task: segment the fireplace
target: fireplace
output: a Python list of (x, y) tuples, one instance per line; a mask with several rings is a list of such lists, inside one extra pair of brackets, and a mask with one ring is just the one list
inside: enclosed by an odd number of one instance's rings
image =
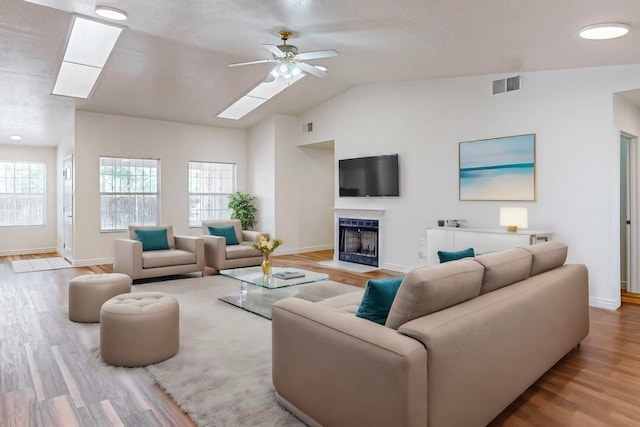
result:
[(379, 246), (379, 221), (371, 219), (343, 218), (339, 218), (339, 233), (338, 260), (354, 263), (377, 267), (379, 266), (379, 258), (378, 254)]

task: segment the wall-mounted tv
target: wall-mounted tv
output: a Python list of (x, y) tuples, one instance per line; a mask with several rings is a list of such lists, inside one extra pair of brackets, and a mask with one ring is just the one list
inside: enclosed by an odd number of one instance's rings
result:
[(339, 197), (346, 197), (399, 196), (399, 179), (398, 154), (386, 155), (345, 159), (339, 159)]

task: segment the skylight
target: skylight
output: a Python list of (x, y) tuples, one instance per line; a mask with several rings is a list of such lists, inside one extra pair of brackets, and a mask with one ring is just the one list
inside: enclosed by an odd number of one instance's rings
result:
[(217, 117), (229, 119), (238, 120), (264, 103), (279, 93), (305, 76), (305, 74), (301, 74), (291, 79), (287, 80), (279, 78), (273, 80), (269, 82), (262, 82), (257, 86), (218, 115)]
[(91, 93), (99, 76), (117, 41), (122, 30), (122, 27), (112, 25), (75, 16), (72, 24), (72, 28), (58, 76), (51, 94), (87, 99)]

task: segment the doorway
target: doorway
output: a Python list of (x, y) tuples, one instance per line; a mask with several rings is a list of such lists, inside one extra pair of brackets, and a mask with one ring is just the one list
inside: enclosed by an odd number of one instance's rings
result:
[(72, 156), (68, 156), (63, 161), (63, 254), (62, 254), (65, 259), (73, 264), (73, 161)]
[(640, 222), (640, 150), (637, 137), (621, 132), (620, 137), (620, 266), (621, 289), (623, 293), (640, 294), (640, 230), (638, 226)]

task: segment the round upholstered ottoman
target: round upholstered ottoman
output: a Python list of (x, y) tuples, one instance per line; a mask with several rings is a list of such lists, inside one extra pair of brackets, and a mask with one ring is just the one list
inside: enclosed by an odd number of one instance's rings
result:
[(100, 317), (100, 351), (104, 362), (114, 365), (127, 367), (142, 366), (162, 361), (175, 355), (179, 348), (179, 306), (175, 297), (160, 292), (143, 292), (117, 295), (102, 305)]
[(70, 280), (68, 288), (69, 319), (78, 322), (99, 322), (101, 306), (108, 300), (113, 297), (120, 294), (131, 292), (132, 279), (127, 274), (113, 273), (108, 274), (93, 274), (78, 276)]

